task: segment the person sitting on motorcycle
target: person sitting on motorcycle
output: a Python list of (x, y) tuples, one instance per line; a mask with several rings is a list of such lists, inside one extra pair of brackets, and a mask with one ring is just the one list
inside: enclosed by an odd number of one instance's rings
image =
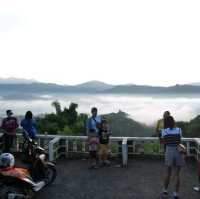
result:
[(31, 139), (36, 139), (37, 135), (36, 124), (35, 120), (33, 119), (33, 115), (31, 111), (27, 111), (25, 115), (25, 118), (21, 121), (21, 125), (24, 130), (26, 131)]
[(13, 155), (9, 153), (4, 153), (0, 155), (0, 169), (12, 169), (14, 167), (15, 163), (15, 159)]
[(26, 177), (30, 179), (31, 179), (31, 177), (27, 169), (23, 168), (15, 168), (15, 160), (14, 156), (10, 153), (4, 153), (0, 155), (0, 173), (5, 175), (8, 176), (17, 177), (15, 178), (24, 179), (22, 178)]

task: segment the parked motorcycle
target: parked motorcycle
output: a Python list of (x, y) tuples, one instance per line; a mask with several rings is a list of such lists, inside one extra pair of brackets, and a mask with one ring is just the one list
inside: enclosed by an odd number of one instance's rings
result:
[(13, 162), (15, 162), (13, 155), (9, 153), (5, 153), (0, 156), (0, 199), (31, 199), (34, 197), (35, 193), (39, 191), (46, 186), (52, 184), (57, 176), (57, 172), (55, 166), (52, 162), (48, 162), (46, 159), (47, 155), (44, 149), (42, 148), (34, 141), (28, 136), (27, 132), (24, 132), (24, 136), (25, 140), (23, 144), (23, 151), (24, 155), (29, 163), (28, 168), (15, 167)]

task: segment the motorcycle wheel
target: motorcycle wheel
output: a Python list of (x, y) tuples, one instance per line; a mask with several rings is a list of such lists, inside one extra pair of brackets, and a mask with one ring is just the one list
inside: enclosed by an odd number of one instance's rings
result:
[(45, 178), (46, 184), (47, 186), (52, 184), (55, 180), (57, 175), (57, 172), (55, 166), (50, 163), (46, 163), (45, 172)]
[(0, 187), (0, 199), (7, 199), (9, 198), (9, 194), (19, 194), (22, 196), (16, 198), (20, 199), (33, 199), (34, 197), (34, 195), (32, 191), (31, 190), (29, 191), (25, 191), (18, 189), (20, 188), (9, 186), (4, 185)]

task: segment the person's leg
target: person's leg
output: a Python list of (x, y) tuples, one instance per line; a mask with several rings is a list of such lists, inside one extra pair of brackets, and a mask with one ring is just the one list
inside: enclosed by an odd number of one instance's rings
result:
[(103, 148), (103, 152), (102, 150), (103, 154), (103, 160), (105, 164), (106, 158), (106, 145), (104, 143)]
[(108, 159), (109, 152), (109, 148), (108, 145), (105, 145), (105, 151), (104, 156), (106, 165), (110, 166), (108, 165), (110, 165), (110, 161)]
[(93, 168), (97, 169), (98, 168), (97, 163), (99, 156), (98, 157), (98, 152), (97, 151), (93, 151), (93, 161), (92, 165), (93, 163)]
[(180, 187), (180, 174), (181, 168), (179, 165), (177, 168), (176, 166), (175, 180), (175, 190), (177, 194), (178, 195)]
[(95, 151), (90, 151), (90, 168), (97, 168), (97, 152)]
[(199, 192), (200, 192), (200, 161), (199, 159), (197, 163), (198, 173), (198, 179), (199, 185), (192, 188), (196, 191)]
[(14, 139), (14, 136), (10, 135), (9, 138), (9, 152), (11, 148), (12, 148)]
[(3, 152), (5, 153), (9, 153), (10, 152), (10, 148), (9, 137), (6, 133), (4, 136), (4, 147)]
[(199, 185), (200, 183), (200, 160), (198, 160), (197, 165), (198, 171), (198, 175)]
[(104, 160), (103, 150), (103, 146), (104, 145), (100, 144), (99, 148), (100, 162), (102, 164)]
[(173, 164), (173, 150), (169, 147), (166, 146), (165, 157), (165, 167), (166, 165), (164, 176), (164, 184), (163, 193), (166, 194), (167, 194), (167, 190), (170, 182), (171, 175)]
[(89, 164), (90, 166), (88, 167), (92, 167), (93, 159), (92, 154), (93, 156), (92, 151), (89, 151)]
[(168, 166), (167, 166), (165, 171), (164, 184), (164, 191), (166, 191), (166, 193), (170, 182), (170, 181), (172, 169), (172, 167)]

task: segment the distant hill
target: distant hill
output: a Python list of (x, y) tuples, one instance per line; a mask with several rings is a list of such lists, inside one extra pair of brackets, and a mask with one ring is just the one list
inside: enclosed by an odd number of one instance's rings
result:
[(141, 137), (152, 136), (154, 132), (154, 129), (145, 125), (142, 124), (128, 117), (128, 116), (129, 115), (124, 112), (120, 111), (117, 113), (113, 113), (105, 115), (103, 116), (106, 118), (107, 118), (111, 126), (112, 134), (112, 136), (126, 136)]
[(127, 85), (120, 85), (116, 86), (97, 81), (92, 81), (77, 85), (72, 86), (66, 85), (61, 85), (49, 83), (42, 83), (38, 82), (28, 83), (29, 81), (25, 83), (19, 83), (21, 81), (17, 81), (18, 83), (11, 83), (12, 81), (8, 83), (0, 83), (0, 98), (7, 99), (30, 99), (41, 98), (38, 96), (45, 94), (45, 95), (66, 94), (74, 93), (81, 94), (79, 93), (90, 94), (133, 94), (152, 95), (156, 94), (157, 95), (175, 95), (196, 94), (200, 94), (200, 86), (186, 85), (177, 85), (169, 87), (150, 86), (129, 84)]
[(196, 86), (200, 86), (200, 82), (196, 82), (192, 83), (187, 84), (189, 85)]
[(200, 87), (196, 86), (188, 85), (177, 85), (169, 87), (148, 86), (136, 85), (123, 85), (119, 86), (115, 86), (115, 87), (104, 91), (105, 93), (122, 94), (122, 93), (127, 94), (200, 94)]
[(11, 77), (7, 78), (0, 78), (0, 84), (29, 84), (39, 82), (33, 79), (28, 79), (18, 78)]
[(113, 88), (115, 86), (113, 85), (107, 84), (103, 82), (97, 81), (93, 80), (95, 81), (91, 81), (76, 85), (77, 88), (86, 89), (91, 89), (97, 91), (102, 91)]

